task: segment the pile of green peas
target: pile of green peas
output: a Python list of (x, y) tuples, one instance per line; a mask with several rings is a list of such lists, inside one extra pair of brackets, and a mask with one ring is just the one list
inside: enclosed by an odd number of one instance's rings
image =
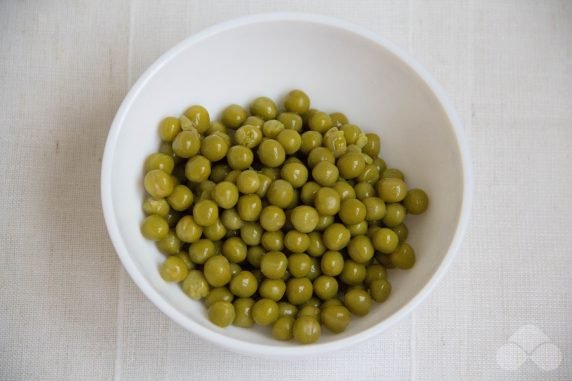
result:
[(364, 316), (369, 312), (373, 301), (379, 303), (386, 301), (391, 292), (387, 269), (410, 269), (415, 263), (415, 250), (407, 243), (408, 229), (404, 222), (406, 214), (422, 214), (428, 208), (428, 197), (422, 189), (409, 189), (400, 170), (388, 167), (380, 156), (380, 139), (378, 135), (364, 132), (339, 111), (330, 114), (310, 108), (310, 99), (302, 90), (292, 90), (286, 95), (282, 110), (268, 97), (257, 97), (247, 109), (235, 104), (224, 108), (220, 121), (213, 121), (203, 106), (190, 106), (181, 117), (167, 117), (160, 123), (159, 132), (162, 141), (159, 152), (150, 155), (145, 162), (144, 186), (147, 193), (143, 206), (146, 216), (141, 227), (143, 236), (156, 242), (158, 249), (167, 256), (159, 269), (161, 277), (168, 282), (178, 282), (190, 298), (204, 301), (210, 321), (218, 326), (250, 327), (256, 324), (271, 327), (271, 335), (278, 340), (295, 340), (306, 345), (320, 338), (322, 326), (334, 333), (344, 332), (353, 316)]

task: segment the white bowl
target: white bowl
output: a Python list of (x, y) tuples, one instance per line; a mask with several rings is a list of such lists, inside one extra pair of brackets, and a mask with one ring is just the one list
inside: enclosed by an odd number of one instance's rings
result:
[[(321, 16), (302, 14), (274, 13), (242, 18), (216, 25), (190, 37), (163, 55), (143, 74), (130, 91), (116, 115), (107, 140), (102, 169), (101, 189), (104, 214), (110, 237), (126, 270), (145, 295), (163, 312), (183, 327), (205, 339), (236, 352), (265, 357), (290, 357), (314, 355), (339, 349), (360, 342), (381, 332), (406, 315), (426, 297), (447, 270), (458, 248), (467, 223), (472, 195), (472, 176), (469, 156), (460, 121), (443, 91), (423, 68), (403, 51), (374, 34), (354, 25)], [(354, 318), (346, 331), (339, 335), (324, 334), (318, 343), (308, 346), (279, 342), (262, 330), (231, 327), (222, 330), (208, 322), (204, 305), (188, 298), (177, 285), (165, 283), (160, 277), (157, 268), (163, 259), (153, 244), (142, 237), (139, 229), (143, 216), (141, 206), (143, 195), (141, 166), (146, 156), (158, 149), (157, 125), (167, 115), (178, 115), (190, 104), (200, 104), (216, 113), (230, 103), (248, 104), (255, 96), (265, 95), (278, 100), (292, 88), (301, 88), (309, 94), (314, 107), (330, 111), (341, 111), (362, 128), (382, 136), (382, 155), (389, 165), (403, 170), (410, 185), (424, 188), (430, 196), (431, 206), (425, 215), (408, 217), (410, 241), (417, 254), (417, 264), (409, 271), (391, 270), (392, 295), (385, 303), (375, 306), (365, 318)]]

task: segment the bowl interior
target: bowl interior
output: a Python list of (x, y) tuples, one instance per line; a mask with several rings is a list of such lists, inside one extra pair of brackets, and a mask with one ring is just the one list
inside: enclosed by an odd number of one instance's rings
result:
[(407, 217), (407, 223), (410, 228), (410, 241), (417, 254), (417, 265), (410, 271), (390, 270), (393, 293), (386, 303), (375, 306), (368, 316), (354, 319), (345, 333), (333, 336), (326, 333), (319, 343), (326, 344), (349, 337), (379, 324), (395, 313), (419, 293), (438, 268), (448, 251), (457, 227), (463, 198), (463, 176), (460, 151), (451, 123), (435, 95), (415, 71), (384, 47), (360, 34), (325, 23), (302, 20), (259, 21), (231, 27), (182, 44), (165, 59), (162, 65), (155, 66), (153, 74), (136, 89), (136, 94), (124, 108), (118, 132), (107, 148), (112, 161), (109, 195), (113, 211), (107, 218), (115, 221), (118, 231), (114, 240), (122, 261), (131, 263), (130, 273), (170, 305), (168, 315), (177, 310), (183, 314), (175, 320), (191, 329), (201, 326), (213, 337), (222, 335), (247, 342), (279, 347), (296, 345), (274, 341), (266, 332), (232, 327), (222, 330), (209, 323), (203, 305), (187, 298), (177, 285), (167, 284), (159, 276), (157, 269), (163, 258), (152, 243), (142, 238), (139, 228), (143, 216), (141, 205), (143, 196), (141, 167), (146, 156), (159, 148), (157, 126), (162, 117), (181, 114), (190, 104), (202, 104), (216, 116), (225, 105), (236, 102), (245, 106), (256, 96), (265, 95), (279, 100), (292, 88), (303, 88), (310, 96), (314, 107), (330, 112), (341, 111), (365, 130), (380, 134), (382, 139), (382, 155), (389, 165), (403, 170), (410, 186), (424, 188), (431, 197), (431, 207), (425, 215)]

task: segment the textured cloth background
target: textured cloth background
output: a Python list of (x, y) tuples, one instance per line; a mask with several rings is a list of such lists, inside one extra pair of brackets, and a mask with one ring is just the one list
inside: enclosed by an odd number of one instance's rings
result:
[[(289, 1), (285, 0), (251, 1), (5, 1), (0, 1), (0, 379), (5, 380), (164, 380), (187, 379), (396, 380), (572, 379), (572, 2), (527, 0)], [(100, 205), (99, 180), (102, 152), (110, 123), (126, 91), (148, 65), (172, 45), (204, 27), (236, 16), (278, 10), (315, 12), (342, 18), (369, 28), (411, 52), (442, 84), (458, 109), (471, 141), (476, 177), (476, 198), (470, 227), (459, 256), (442, 283), (421, 307), (387, 332), (356, 347), (323, 357), (294, 362), (258, 360), (223, 351), (179, 328), (150, 304), (122, 269), (106, 233)], [(516, 370), (505, 370), (497, 358), (497, 351), (522, 325), (533, 325), (545, 333), (562, 354), (557, 369), (546, 372), (529, 360)], [(540, 356), (540, 361), (557, 361), (553, 351)]]

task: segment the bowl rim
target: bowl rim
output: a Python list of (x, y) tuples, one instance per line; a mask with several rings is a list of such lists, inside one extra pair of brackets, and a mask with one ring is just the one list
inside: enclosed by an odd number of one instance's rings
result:
[[(245, 16), (225, 21), (206, 28), (184, 39), (159, 57), (139, 78), (130, 89), (118, 110), (109, 131), (104, 150), (101, 172), (101, 200), (106, 226), (116, 252), (127, 272), (139, 288), (154, 305), (178, 324), (187, 330), (212, 343), (238, 353), (268, 358), (300, 357), (327, 353), (362, 342), (384, 331), (409, 314), (426, 299), (446, 273), (457, 254), (468, 225), (473, 197), (473, 172), (469, 148), (460, 119), (444, 90), (423, 67), (404, 50), (375, 33), (355, 24), (332, 17), (309, 13), (289, 12), (272, 12)], [(195, 322), (166, 301), (151, 285), (138, 269), (131, 257), (118, 227), (113, 208), (112, 193), (112, 167), (115, 149), (121, 127), (128, 111), (142, 89), (161, 67), (173, 59), (184, 50), (214, 35), (242, 26), (277, 21), (301, 21), (334, 27), (360, 36), (382, 47), (411, 69), (431, 90), (448, 118), (459, 149), (463, 174), (463, 198), (456, 230), (450, 245), (438, 268), (422, 288), (415, 296), (387, 318), (371, 327), (348, 337), (326, 343), (317, 343), (312, 345), (276, 346), (246, 342), (208, 329)]]

